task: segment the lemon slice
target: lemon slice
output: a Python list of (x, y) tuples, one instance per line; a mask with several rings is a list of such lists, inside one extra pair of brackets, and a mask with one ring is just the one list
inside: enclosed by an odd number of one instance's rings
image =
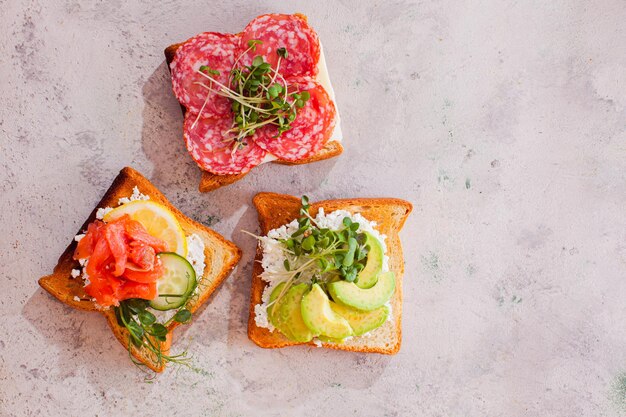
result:
[(170, 251), (175, 252), (183, 257), (187, 257), (187, 246), (185, 234), (174, 214), (162, 205), (151, 201), (137, 200), (122, 205), (112, 210), (105, 215), (103, 219), (106, 222), (112, 221), (125, 215), (129, 215), (131, 219), (136, 220), (144, 226), (149, 234), (166, 242)]

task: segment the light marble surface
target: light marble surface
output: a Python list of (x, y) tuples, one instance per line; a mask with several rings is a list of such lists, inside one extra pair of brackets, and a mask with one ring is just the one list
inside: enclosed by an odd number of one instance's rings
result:
[[(0, 247), (3, 290), (0, 299), (0, 416), (112, 415), (245, 416), (329, 415), (392, 416), (624, 416), (626, 409), (626, 4), (622, 0), (568, 1), (516, 1), (238, 2), (0, 1)], [(393, 196), (411, 200), (415, 209), (402, 234), (406, 255), (403, 350), (393, 357), (311, 349), (261, 350), (246, 338), (251, 262), (255, 243), (239, 231), (257, 229), (251, 196), (262, 190), (311, 195), (312, 199), (357, 196)], [(322, 39), (343, 119), (347, 150), (340, 158), (297, 168), (273, 165), (254, 170), (244, 181), (209, 194), (196, 193), (199, 174), (180, 140), (182, 116), (170, 89), (162, 48), (205, 30), (238, 31), (254, 16), (268, 11), (306, 13)], [(148, 384), (112, 336), (101, 316), (69, 309), (43, 292), (35, 280), (47, 273), (121, 167), (128, 164), (143, 172), (184, 212), (231, 238), (244, 249), (243, 261), (189, 328), (178, 331), (178, 347), (193, 351), (196, 370), (170, 369)]]

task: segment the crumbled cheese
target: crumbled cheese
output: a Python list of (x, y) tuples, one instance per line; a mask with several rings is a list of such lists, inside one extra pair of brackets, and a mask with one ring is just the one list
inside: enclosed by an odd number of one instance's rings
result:
[(84, 269), (83, 267), (82, 277), (84, 281), (84, 287), (85, 287), (90, 284), (90, 278), (86, 271), (86, 267), (87, 263), (86, 261), (85, 265)]
[(192, 234), (186, 237), (187, 243), (187, 259), (192, 266), (196, 274), (196, 278), (199, 283), (204, 274), (205, 266), (205, 245), (203, 240), (196, 234)]
[(258, 327), (266, 328), (273, 332), (275, 328), (269, 320), (267, 312), (267, 297), (265, 297), (265, 293), (269, 286), (265, 288), (264, 295), (262, 304), (258, 304), (254, 306), (255, 312), (255, 322)]
[[(133, 201), (144, 200), (148, 200), (151, 198), (147, 195), (145, 195), (140, 192), (137, 186), (134, 186), (132, 194), (128, 197), (123, 197), (118, 200), (118, 205), (126, 204)], [(107, 213), (113, 210), (113, 207), (108, 207), (99, 208), (97, 209), (96, 216), (97, 219), (102, 220)], [(74, 238), (79, 240), (83, 237), (78, 238), (79, 234)]]
[(390, 300), (384, 305), (388, 307), (389, 313), (387, 319), (388, 322), (394, 323), (393, 308), (391, 304), (391, 300)]
[(79, 234), (75, 236), (74, 240), (77, 242), (78, 242), (84, 238), (85, 236), (85, 234)]
[(71, 276), (72, 278), (76, 278), (80, 276), (81, 272), (79, 269), (72, 269), (71, 272)]
[[(266, 237), (261, 237), (261, 243), (263, 250), (262, 264), (263, 270), (261, 278), (268, 283), (263, 292), (261, 303), (255, 306), (255, 321), (258, 327), (262, 327), (273, 331), (274, 327), (269, 321), (267, 313), (267, 306), (271, 294), (275, 287), (283, 282), (286, 270), (283, 262), (289, 255), (284, 252), (285, 247), (279, 240), (288, 239), (299, 227), (296, 219), (290, 223), (269, 231)], [(321, 207), (315, 219), (316, 224), (321, 228), (327, 228), (335, 231), (343, 229), (343, 218), (348, 217), (354, 222), (359, 222), (358, 233), (367, 232), (380, 241), (384, 254), (382, 266), (382, 272), (389, 271), (386, 241), (386, 236), (376, 229), (376, 222), (368, 220), (359, 213), (351, 213), (345, 210), (337, 210), (326, 214)], [(291, 258), (289, 258), (291, 269), (295, 269), (300, 265)], [(391, 309), (388, 320), (392, 319)]]
[(78, 296), (74, 296), (74, 301), (80, 302), (81, 300)]
[(85, 258), (81, 259), (78, 260), (78, 261), (81, 266), (86, 266), (87, 262), (87, 259)]
[(143, 200), (148, 200), (151, 198), (147, 195), (145, 195), (140, 192), (137, 186), (136, 185), (133, 189), (133, 194), (129, 197), (123, 197), (118, 200), (118, 205), (126, 204), (132, 201)]
[(113, 208), (109, 207), (106, 207), (102, 208), (98, 208), (96, 212), (96, 217), (98, 220), (102, 220), (107, 213), (113, 210)]

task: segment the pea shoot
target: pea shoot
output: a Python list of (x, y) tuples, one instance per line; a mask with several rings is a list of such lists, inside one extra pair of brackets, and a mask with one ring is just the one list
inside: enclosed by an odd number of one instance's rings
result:
[(232, 154), (246, 146), (246, 138), (254, 135), (260, 127), (271, 125), (276, 126), (277, 130), (276, 138), (292, 128), (291, 123), (296, 119), (299, 109), (303, 108), (310, 97), (310, 93), (306, 91), (290, 91), (288, 83), (279, 72), (281, 61), (288, 57), (288, 50), (282, 46), (275, 51), (278, 56), (276, 68), (272, 68), (270, 64), (260, 55), (254, 56), (250, 65), (239, 66), (240, 59), (250, 52), (256, 51), (256, 46), (262, 44), (262, 40), (248, 40), (248, 48), (236, 60), (230, 72), (227, 85), (221, 83), (216, 79), (220, 72), (205, 65), (198, 68), (198, 73), (208, 80), (208, 85), (201, 82), (195, 83), (208, 90), (207, 97), (192, 127), (197, 123), (207, 103), (211, 93), (230, 99), (233, 118), (233, 124), (224, 141), (232, 143)]

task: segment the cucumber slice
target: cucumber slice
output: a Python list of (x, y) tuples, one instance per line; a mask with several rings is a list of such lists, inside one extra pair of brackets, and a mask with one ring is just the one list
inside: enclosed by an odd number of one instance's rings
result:
[(152, 308), (163, 311), (177, 308), (181, 306), (186, 302), (193, 292), (197, 284), (195, 271), (190, 263), (184, 257), (172, 252), (164, 252), (157, 255), (160, 259), (165, 269), (163, 276), (157, 281), (157, 294), (162, 294), (165, 296), (158, 296), (149, 303)]

